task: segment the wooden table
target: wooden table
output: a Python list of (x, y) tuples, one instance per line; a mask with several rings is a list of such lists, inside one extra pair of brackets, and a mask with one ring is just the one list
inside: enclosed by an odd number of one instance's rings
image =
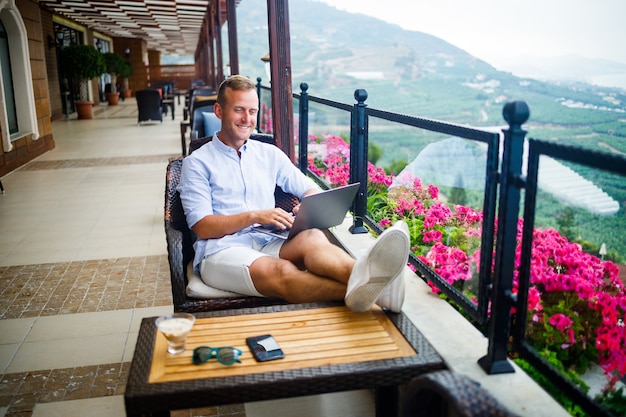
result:
[[(397, 415), (397, 387), (426, 372), (445, 368), (443, 360), (417, 330), (404, 314), (386, 313), (379, 309), (363, 313), (354, 313), (341, 304), (291, 304), (285, 305), (213, 312), (196, 314), (197, 320), (188, 339), (186, 352), (176, 356), (168, 354), (165, 338), (156, 330), (153, 317), (142, 320), (125, 394), (127, 416), (166, 413), (171, 410), (264, 400), (370, 388), (376, 389), (377, 415)], [(214, 359), (200, 366), (192, 364), (191, 357), (193, 348), (203, 345), (214, 347), (233, 346), (242, 350), (241, 363), (224, 367)], [(256, 362), (245, 342), (246, 337), (269, 333), (273, 335), (285, 353), (285, 358), (268, 362)]]

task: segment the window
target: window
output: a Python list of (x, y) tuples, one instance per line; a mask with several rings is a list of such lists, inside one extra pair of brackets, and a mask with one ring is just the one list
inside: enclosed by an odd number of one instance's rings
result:
[(1, 150), (7, 153), (13, 149), (12, 142), (30, 134), (34, 141), (39, 137), (32, 73), (30, 65), (28, 34), (21, 15), (13, 1), (7, 2), (0, 1), (0, 21), (1, 25), (0, 34), (0, 117), (0, 136), (2, 145)]
[(0, 19), (0, 68), (2, 72), (2, 79), (5, 108), (7, 115), (9, 129), (9, 133), (13, 134), (19, 131), (15, 101), (15, 95), (13, 83), (9, 45), (7, 32)]

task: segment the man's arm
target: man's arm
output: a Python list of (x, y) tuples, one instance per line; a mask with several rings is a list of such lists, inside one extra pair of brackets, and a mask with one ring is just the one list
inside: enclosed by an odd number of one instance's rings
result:
[[(255, 224), (272, 225), (281, 229), (290, 228), (294, 220), (294, 216), (299, 210), (300, 204), (293, 207), (293, 215), (280, 208), (276, 208), (265, 210), (250, 211), (232, 215), (207, 215), (195, 224), (192, 229), (197, 236), (202, 239), (207, 239), (220, 238), (226, 235), (232, 234), (244, 229)], [(311, 188), (303, 195), (306, 196), (320, 192), (319, 188)]]
[[(303, 196), (303, 198), (309, 195), (315, 194), (320, 192), (321, 190), (318, 188), (310, 188)], [(300, 208), (300, 203), (299, 203), (293, 207), (292, 211), (294, 215), (298, 213)]]
[(199, 239), (209, 239), (220, 238), (237, 232), (255, 224), (272, 225), (281, 229), (290, 228), (293, 223), (293, 215), (280, 208), (273, 208), (273, 209), (250, 211), (232, 215), (207, 215), (195, 224), (192, 229)]

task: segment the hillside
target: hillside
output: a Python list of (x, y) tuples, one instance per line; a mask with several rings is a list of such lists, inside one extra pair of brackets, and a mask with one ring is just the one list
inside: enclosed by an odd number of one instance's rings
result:
[[(340, 11), (325, 4), (308, 0), (290, 0), (290, 20), (292, 72), (294, 92), (302, 81), (310, 85), (309, 93), (344, 102), (352, 102), (354, 89), (365, 88), (369, 93), (368, 103), (371, 107), (382, 108), (403, 113), (485, 126), (501, 123), (501, 102), (513, 99), (524, 99), (529, 103), (533, 116), (531, 121), (539, 123), (561, 123), (560, 118), (555, 118), (553, 106), (558, 98), (625, 111), (626, 91), (583, 84), (571, 85), (550, 83), (516, 77), (510, 73), (500, 71), (460, 49), (438, 38), (421, 32), (404, 30), (397, 26), (367, 16)], [(241, 72), (255, 78), (259, 76), (266, 79), (263, 64), (259, 59), (268, 52), (266, 4), (265, 0), (246, 0), (238, 6), (239, 45)], [(432, 100), (444, 99), (449, 105), (442, 104), (432, 105)], [(359, 79), (356, 75), (372, 74), (379, 77)], [(565, 110), (562, 122), (567, 123), (568, 117)], [(557, 103), (557, 109), (567, 110)]]
[[(571, 142), (605, 151), (609, 148), (626, 154), (626, 127), (623, 121), (626, 117), (626, 91), (580, 83), (547, 82), (514, 76), (510, 73), (500, 71), (443, 40), (421, 32), (409, 31), (367, 16), (340, 11), (325, 4), (308, 0), (290, 0), (291, 53), (293, 90), (298, 93), (300, 82), (308, 82), (310, 94), (348, 103), (353, 102), (354, 89), (365, 88), (369, 93), (368, 106), (406, 114), (477, 126), (491, 126), (504, 124), (501, 113), (504, 102), (517, 99), (524, 99), (531, 108), (531, 117), (527, 127), (535, 137), (556, 138), (553, 127), (561, 126), (560, 132)], [(254, 77), (267, 78), (260, 58), (268, 52), (266, 4), (265, 0), (246, 0), (238, 6), (239, 48), (242, 73)], [(402, 155), (387, 152), (382, 159), (387, 162)], [(593, 131), (593, 140), (588, 139)]]

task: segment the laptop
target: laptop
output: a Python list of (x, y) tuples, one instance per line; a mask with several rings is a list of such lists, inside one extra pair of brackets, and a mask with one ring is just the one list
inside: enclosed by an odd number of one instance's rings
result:
[(287, 240), (292, 238), (302, 231), (313, 228), (326, 229), (333, 227), (343, 222), (357, 192), (360, 185), (359, 182), (327, 190), (306, 196), (302, 200), (298, 213), (292, 225), (291, 229), (282, 230), (274, 226), (262, 225), (253, 227), (254, 230)]

